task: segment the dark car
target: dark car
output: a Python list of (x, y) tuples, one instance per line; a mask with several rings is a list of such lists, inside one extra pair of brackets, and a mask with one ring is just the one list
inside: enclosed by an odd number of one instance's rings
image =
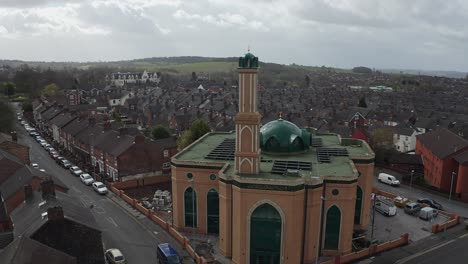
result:
[(418, 203), (421, 203), (429, 205), (430, 207), (438, 210), (442, 210), (443, 206), (434, 200), (430, 198), (422, 198), (417, 200)]
[(407, 204), (406, 204), (404, 208), (404, 212), (411, 215), (415, 215), (419, 214), (419, 212), (422, 208), (420, 204), (412, 202)]

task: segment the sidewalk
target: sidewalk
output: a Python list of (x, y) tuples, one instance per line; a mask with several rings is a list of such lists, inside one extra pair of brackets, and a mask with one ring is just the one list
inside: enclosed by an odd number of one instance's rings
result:
[(413, 255), (428, 249), (438, 246), (462, 235), (468, 233), (466, 232), (464, 222), (452, 228), (448, 229), (444, 232), (432, 235), (426, 238), (410, 244), (406, 246), (394, 249), (390, 251), (375, 255), (373, 258), (371, 258), (356, 262), (357, 263), (366, 264), (370, 263), (381, 264), (387, 264), (394, 263), (399, 260)]
[[(157, 224), (152, 221), (135, 209), (130, 205), (118, 197), (118, 196), (111, 192), (109, 192), (108, 197), (114, 202), (126, 211), (136, 219), (136, 221), (152, 234), (152, 235), (158, 243), (162, 243), (169, 242), (177, 251), (183, 259), (183, 263), (195, 263), (185, 249), (171, 236), (161, 227)], [(155, 251), (156, 249), (156, 242), (155, 244)]]

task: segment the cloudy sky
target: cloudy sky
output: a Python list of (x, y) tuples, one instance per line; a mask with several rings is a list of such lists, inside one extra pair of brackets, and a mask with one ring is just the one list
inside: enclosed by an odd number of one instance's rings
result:
[(306, 65), (324, 65), (336, 67), (350, 67), (361, 65), (378, 68), (431, 69), (468, 71), (468, 0), (185, 0), (0, 0), (0, 59), (42, 60), (49, 61), (102, 61), (164, 56), (194, 55), (215, 57), (238, 56), (246, 52), (248, 46), (263, 61), (289, 64), (294, 63)]

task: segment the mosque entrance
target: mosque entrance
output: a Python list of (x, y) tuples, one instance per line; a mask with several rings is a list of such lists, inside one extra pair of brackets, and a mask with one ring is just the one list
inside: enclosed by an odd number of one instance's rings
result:
[(277, 210), (272, 205), (265, 203), (255, 209), (251, 216), (250, 237), (250, 264), (280, 264), (281, 246), (281, 234), (282, 222), (281, 217)]
[(208, 233), (217, 234), (219, 233), (219, 197), (218, 192), (214, 189), (212, 189), (208, 192), (207, 197), (207, 223)]

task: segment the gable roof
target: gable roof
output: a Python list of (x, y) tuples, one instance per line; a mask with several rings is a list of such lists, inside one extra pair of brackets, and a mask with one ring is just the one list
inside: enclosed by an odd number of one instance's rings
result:
[(0, 252), (0, 263), (28, 264), (76, 264), (76, 258), (68, 255), (60, 251), (47, 246), (28, 237), (21, 236), (15, 240)]
[(463, 164), (468, 164), (468, 151), (465, 151), (455, 156), (455, 160), (460, 164), (465, 165)]
[(468, 148), (468, 141), (448, 130), (449, 129), (442, 128), (417, 136), (417, 139), (427, 148), (438, 157), (442, 159), (447, 157), (463, 149)]

